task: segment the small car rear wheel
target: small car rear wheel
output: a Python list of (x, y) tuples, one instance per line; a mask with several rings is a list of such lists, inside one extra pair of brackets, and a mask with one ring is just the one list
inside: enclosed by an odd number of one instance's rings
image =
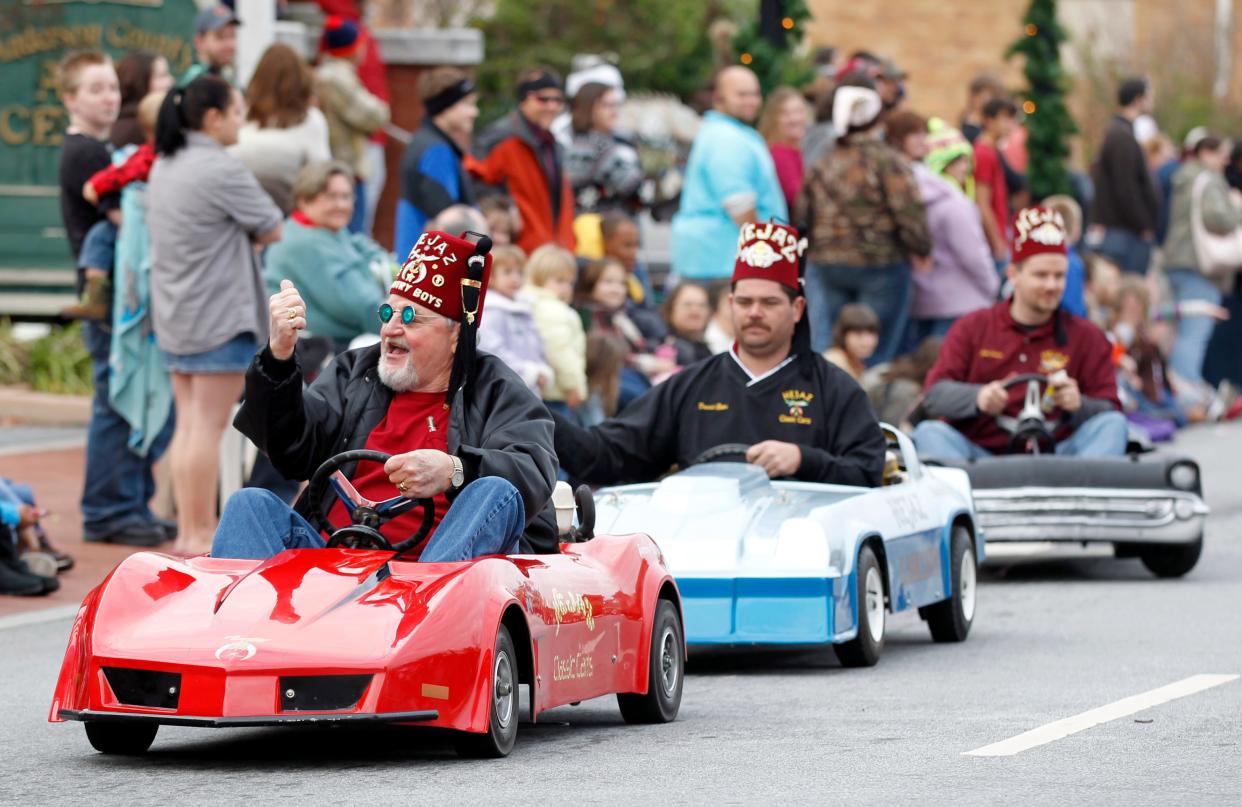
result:
[(679, 710), (683, 687), (685, 660), (684, 631), (676, 604), (664, 599), (657, 601), (649, 653), (648, 690), (646, 694), (618, 693), (617, 698), (622, 717), (627, 723), (636, 724), (666, 723), (675, 720)]
[(1140, 560), (1146, 568), (1158, 577), (1165, 578), (1172, 578), (1184, 576), (1195, 567), (1201, 554), (1203, 545), (1203, 538), (1202, 534), (1191, 544), (1143, 546), (1139, 552)]
[(515, 744), (519, 719), (519, 681), (517, 657), (511, 637), (506, 627), (501, 625), (498, 631), (492, 663), (490, 687), (489, 728), (485, 733), (461, 732), (454, 737), (454, 745), (459, 755), (471, 758), (499, 758), (508, 756)]
[(882, 569), (870, 546), (863, 546), (859, 553), (856, 571), (858, 619), (858, 636), (854, 639), (834, 646), (834, 653), (845, 667), (873, 667), (878, 661), (884, 645), (886, 618), (885, 594)]
[(967, 530), (961, 526), (955, 526), (952, 532), (950, 549), (952, 590), (948, 599), (920, 609), (919, 613), (927, 622), (933, 640), (937, 642), (960, 642), (966, 639), (972, 624), (975, 611), (977, 574), (975, 549)]
[(159, 728), (158, 724), (142, 722), (123, 722), (89, 721), (84, 724), (88, 740), (95, 750), (104, 754), (133, 756), (145, 753), (151, 745)]

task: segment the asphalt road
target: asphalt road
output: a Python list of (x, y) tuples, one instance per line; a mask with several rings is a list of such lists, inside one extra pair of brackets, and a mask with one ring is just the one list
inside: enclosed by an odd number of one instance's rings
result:
[(48, 725), (45, 717), (69, 625), (68, 620), (0, 629), (0, 803), (110, 804), (197, 803), (441, 803), (554, 804), (598, 803), (825, 804), (861, 798), (937, 804), (1242, 804), (1242, 678), (1155, 706), (1007, 757), (966, 756), (966, 752), (1198, 674), (1242, 674), (1242, 471), (1242, 427), (1222, 425), (1183, 435), (1177, 448), (1201, 460), (1211, 514), (1204, 558), (1187, 579), (1158, 582), (1134, 560), (1091, 559), (1030, 564), (985, 574), (974, 631), (964, 645), (932, 645), (918, 617), (896, 617), (879, 667), (844, 671), (829, 652), (738, 652), (692, 657), (680, 718), (668, 726), (627, 727), (610, 698), (557, 710), (522, 728), (514, 754), (504, 761), (458, 761), (443, 736), (419, 730), (343, 731), (162, 729), (149, 755), (138, 759), (107, 758), (91, 751), (79, 724)]

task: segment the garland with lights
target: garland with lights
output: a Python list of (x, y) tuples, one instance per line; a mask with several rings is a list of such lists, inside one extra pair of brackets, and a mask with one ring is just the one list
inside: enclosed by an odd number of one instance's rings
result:
[(1079, 131), (1065, 103), (1068, 80), (1060, 61), (1060, 45), (1067, 40), (1067, 34), (1057, 21), (1056, 0), (1032, 0), (1023, 20), (1023, 35), (1006, 50), (1006, 58), (1019, 54), (1025, 57), (1023, 72), (1028, 84), (1021, 107), (1026, 117), (1028, 163), (1028, 180), (1034, 200), (1039, 200), (1055, 194), (1067, 194), (1073, 192), (1066, 163), (1070, 153), (1069, 138)]
[(780, 85), (800, 87), (814, 79), (814, 70), (807, 58), (798, 50), (805, 34), (805, 24), (811, 17), (805, 0), (760, 0), (758, 14), (738, 32), (733, 41), (737, 62), (756, 72), (765, 95)]

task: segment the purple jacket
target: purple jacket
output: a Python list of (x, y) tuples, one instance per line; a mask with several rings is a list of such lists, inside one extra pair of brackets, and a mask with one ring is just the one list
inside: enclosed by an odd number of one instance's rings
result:
[(513, 370), (536, 395), (540, 395), (539, 378), (544, 378), (546, 383), (550, 383), (554, 376), (552, 369), (546, 362), (543, 342), (534, 323), (531, 301), (521, 294), (512, 299), (490, 290), (485, 303), (485, 316), (481, 319), (478, 335), (478, 349), (495, 355)]
[(977, 205), (949, 181), (942, 178), (920, 163), (914, 163), (913, 169), (925, 207), (933, 244), (931, 272), (912, 272), (914, 293), (910, 316), (919, 319), (952, 319), (991, 305), (996, 301), (1001, 281), (984, 234)]

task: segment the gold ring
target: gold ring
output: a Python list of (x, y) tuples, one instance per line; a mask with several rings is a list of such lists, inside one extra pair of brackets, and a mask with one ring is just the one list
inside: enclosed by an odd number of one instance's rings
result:
[(402, 481), (403, 482), (398, 483), (397, 487), (399, 491), (403, 493), (407, 491), (407, 486), (406, 482)]
[(297, 318), (297, 311), (293, 308), (289, 308), (287, 314), (287, 320), (293, 320)]

